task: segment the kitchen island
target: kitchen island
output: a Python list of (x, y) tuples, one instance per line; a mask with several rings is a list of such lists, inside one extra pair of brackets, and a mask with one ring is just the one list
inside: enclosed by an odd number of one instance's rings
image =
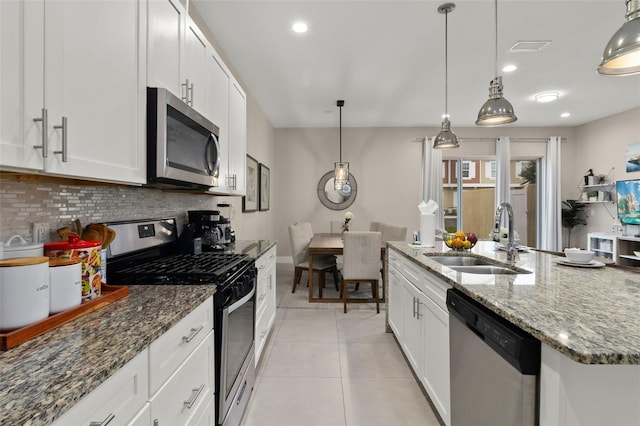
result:
[[(540, 386), (540, 424), (640, 424), (640, 317), (637, 312), (640, 305), (640, 275), (623, 269), (613, 267), (589, 268), (559, 265), (553, 261), (555, 255), (536, 251), (521, 252), (515, 265), (530, 272), (516, 275), (485, 275), (458, 272), (428, 258), (438, 252), (449, 252), (445, 246), (429, 249), (415, 247), (403, 242), (393, 242), (388, 245), (392, 250), (450, 286), (457, 289), (540, 340), (542, 344)], [(495, 250), (494, 242), (480, 242), (471, 251), (471, 255), (483, 256), (499, 262), (506, 262), (506, 252)]]
[[(213, 285), (180, 286), (176, 285), (159, 285), (155, 286), (129, 286), (128, 296), (4, 352), (0, 353), (0, 424), (15, 425), (49, 425), (146, 349), (152, 343), (214, 294), (216, 289)], [(271, 241), (239, 241), (228, 252), (244, 253), (253, 258), (258, 258), (276, 243)]]

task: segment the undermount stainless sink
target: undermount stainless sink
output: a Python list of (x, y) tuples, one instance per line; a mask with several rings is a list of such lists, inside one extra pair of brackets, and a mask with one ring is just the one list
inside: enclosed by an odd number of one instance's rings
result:
[(492, 263), (483, 259), (477, 257), (467, 256), (426, 256), (431, 260), (435, 261), (443, 265), (448, 266), (462, 266), (464, 267), (469, 266), (492, 265)]
[(469, 273), (474, 274), (493, 274), (497, 275), (512, 274), (517, 274), (522, 273), (515, 270), (505, 267), (500, 266), (482, 265), (474, 265), (472, 266), (449, 266), (450, 268), (459, 272)]
[(424, 254), (427, 258), (456, 271), (473, 274), (490, 274), (494, 275), (517, 274), (527, 274), (532, 272), (524, 269), (492, 261), (491, 259), (484, 259), (476, 256), (454, 255), (432, 255)]

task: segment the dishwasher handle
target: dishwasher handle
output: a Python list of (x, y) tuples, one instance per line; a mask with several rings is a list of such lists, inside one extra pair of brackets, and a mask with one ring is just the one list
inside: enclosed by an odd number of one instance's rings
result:
[(454, 289), (447, 289), (447, 302), (448, 311), (464, 324), (504, 359), (523, 374), (538, 375), (540, 370), (540, 341), (531, 335), (490, 310), (459, 291)]

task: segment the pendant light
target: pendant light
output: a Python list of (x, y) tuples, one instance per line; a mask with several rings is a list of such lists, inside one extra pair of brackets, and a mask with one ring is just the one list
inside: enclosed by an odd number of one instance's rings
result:
[(515, 122), (517, 118), (515, 115), (513, 107), (509, 101), (503, 97), (503, 92), (502, 77), (498, 75), (498, 15), (497, 0), (494, 0), (495, 27), (495, 51), (494, 72), (495, 78), (490, 82), (489, 91), (489, 98), (480, 109), (476, 123), (479, 126), (497, 126)]
[(441, 130), (434, 140), (433, 148), (438, 149), (443, 149), (458, 148), (459, 146), (458, 138), (452, 130), (451, 132), (451, 124), (449, 120), (448, 109), (448, 29), (448, 15), (455, 8), (455, 4), (451, 3), (445, 3), (438, 7), (438, 12), (445, 15), (445, 114)]
[(625, 15), (626, 21), (618, 31), (614, 34), (605, 47), (601, 63), (599, 65), (597, 70), (600, 75), (607, 76), (626, 76), (640, 73), (640, 0), (626, 0), (627, 11)]
[(340, 115), (339, 139), (340, 141), (340, 155), (339, 162), (334, 163), (334, 168), (335, 172), (334, 177), (334, 189), (340, 191), (343, 187), (348, 181), (349, 177), (349, 162), (342, 162), (342, 108), (344, 105), (344, 100), (337, 100), (337, 106), (339, 107)]

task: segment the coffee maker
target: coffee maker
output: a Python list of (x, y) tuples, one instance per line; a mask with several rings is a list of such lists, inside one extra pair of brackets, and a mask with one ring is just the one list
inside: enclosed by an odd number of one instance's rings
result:
[(201, 239), (202, 251), (214, 251), (225, 250), (227, 245), (235, 241), (235, 236), (230, 224), (230, 220), (221, 216), (219, 210), (192, 210), (188, 212), (189, 226), (193, 231), (195, 237)]

